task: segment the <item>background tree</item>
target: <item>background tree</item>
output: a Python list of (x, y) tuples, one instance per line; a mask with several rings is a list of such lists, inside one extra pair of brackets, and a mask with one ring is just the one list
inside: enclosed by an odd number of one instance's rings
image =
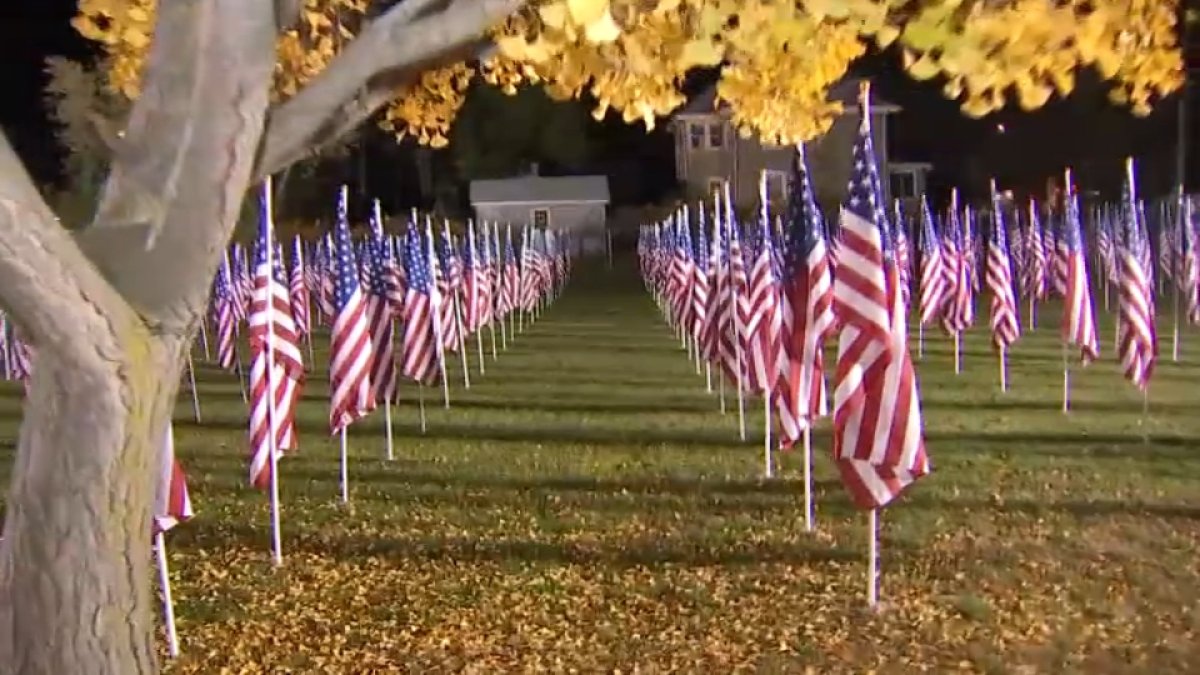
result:
[[(383, 122), (392, 131), (442, 146), (474, 73), (509, 90), (521, 82), (542, 83), (555, 98), (592, 94), (599, 107), (648, 124), (683, 101), (677, 85), (693, 66), (723, 64), (718, 93), (733, 104), (740, 128), (783, 143), (819, 135), (836, 111), (823, 94), (862, 50), (862, 40), (901, 44), (914, 77), (947, 76), (947, 94), (963, 98), (968, 113), (981, 114), (1003, 105), (1005, 90), (1014, 86), (1023, 105), (1037, 108), (1055, 90), (1070, 91), (1074, 69), (1094, 63), (1113, 83), (1112, 92), (1138, 110), (1179, 84), (1179, 55), (1174, 42), (1175, 2), (1136, 0), (974, 2), (863, 0), (657, 0), (401, 0), (365, 21), (366, 0), (81, 0), (77, 28), (103, 44), (108, 58), (107, 86), (134, 101), (112, 144), (109, 168), (92, 220), (74, 233), (64, 229), (36, 189), (5, 137), (0, 137), (0, 301), (36, 350), (0, 544), (0, 663), (20, 673), (142, 673), (154, 671), (148, 543), (153, 472), (158, 446), (174, 403), (184, 350), (191, 347), (221, 253), (231, 238), (246, 190), (352, 130), (391, 102)], [(492, 39), (500, 56), (469, 62)]]
[(540, 86), (522, 86), (514, 94), (507, 94), (497, 87), (484, 83), (476, 83), (468, 92), (464, 105), (452, 126), (450, 150), (459, 173), (464, 179), (501, 178), (524, 172), (533, 162), (544, 165), (551, 170), (576, 168), (586, 163), (592, 154), (588, 113), (586, 107), (578, 101), (559, 102), (551, 99)]

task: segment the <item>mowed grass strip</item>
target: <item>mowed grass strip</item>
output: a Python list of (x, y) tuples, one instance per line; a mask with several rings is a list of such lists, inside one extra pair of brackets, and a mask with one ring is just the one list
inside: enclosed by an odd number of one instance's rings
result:
[[(199, 514), (168, 536), (183, 653), (170, 672), (312, 672), (725, 671), (1077, 673), (1193, 672), (1200, 662), (1200, 392), (1200, 334), (1185, 327), (1181, 362), (1163, 359), (1144, 416), (1141, 395), (1122, 380), (1114, 360), (1112, 315), (1100, 311), (1104, 359), (1084, 370), (1072, 365), (1072, 413), (1061, 413), (1062, 359), (1055, 303), (1043, 308), (1037, 330), (1025, 334), (1010, 354), (1010, 392), (1002, 394), (986, 328), (986, 299), (977, 302), (980, 322), (964, 339), (964, 373), (955, 376), (949, 338), (931, 330), (918, 365), (933, 472), (881, 516), (884, 612), (864, 610), (865, 517), (852, 509), (829, 458), (828, 421), (815, 432), (817, 532), (803, 531), (799, 456), (781, 454), (781, 479), (761, 481), (762, 402), (747, 401), (749, 442), (738, 443), (735, 399), (729, 391), (724, 416), (626, 261), (615, 273), (585, 264), (563, 298), (494, 360), (485, 335), (486, 375), (479, 375), (473, 341), (468, 352), (473, 386), (464, 390), (457, 356), (450, 359), (452, 409), (443, 410), (439, 388), (424, 389), (428, 431), (418, 428), (418, 389), (406, 384), (394, 414), (397, 460), (385, 461), (382, 413), (357, 424), (350, 435), (350, 507), (338, 504), (338, 448), (328, 434), (327, 356), (321, 337), (300, 412), (301, 451), (280, 462), (285, 565), (270, 567), (267, 495), (246, 488), (245, 410), (235, 376), (199, 364), (203, 422), (192, 422), (189, 395), (182, 390), (176, 416), (177, 445)], [(0, 438), (11, 461), (20, 414), (20, 387), (7, 384), (0, 399)]]

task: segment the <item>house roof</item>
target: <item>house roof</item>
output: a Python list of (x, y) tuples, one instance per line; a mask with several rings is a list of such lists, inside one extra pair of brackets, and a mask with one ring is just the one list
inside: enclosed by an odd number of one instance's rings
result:
[(607, 176), (601, 175), (555, 177), (529, 176), (501, 179), (472, 180), (469, 187), (470, 203), (475, 204), (530, 203), (555, 203), (610, 202), (610, 196)]
[[(716, 111), (717, 87), (714, 83), (694, 97), (678, 110), (674, 115), (708, 115)], [(841, 102), (848, 110), (857, 108), (860, 78), (848, 78), (843, 79), (829, 89), (828, 100)], [(872, 90), (871, 97), (871, 105), (873, 110), (886, 113), (898, 112), (901, 107), (877, 96)], [(728, 109), (728, 104), (722, 101), (721, 110)]]

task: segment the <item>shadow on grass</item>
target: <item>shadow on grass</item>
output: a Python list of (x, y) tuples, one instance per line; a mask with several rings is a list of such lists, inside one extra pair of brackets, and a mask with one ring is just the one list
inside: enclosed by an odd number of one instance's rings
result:
[(1200, 520), (1200, 506), (1176, 504), (1155, 504), (1122, 500), (1076, 500), (1046, 501), (1025, 499), (996, 502), (989, 500), (953, 499), (916, 494), (909, 498), (907, 503), (911, 506), (938, 510), (979, 511), (1034, 515), (1057, 513), (1069, 514), (1081, 518), (1121, 515), (1136, 516), (1152, 516), (1170, 519)]
[[(743, 452), (754, 443), (739, 443), (734, 432), (633, 428), (549, 426), (534, 428), (485, 424), (471, 425), (431, 420), (428, 433), (423, 434), (410, 424), (394, 428), (395, 437), (403, 440), (432, 439), (540, 444), (563, 443), (601, 447), (656, 448), (668, 445), (675, 451), (722, 449), (733, 452)], [(1119, 457), (1178, 456), (1176, 449), (1200, 446), (1200, 437), (1184, 436), (1069, 432), (963, 431), (928, 431), (927, 442), (947, 444), (944, 451), (964, 450), (979, 445), (1004, 445), (1013, 450), (1068, 456)], [(200, 425), (189, 419), (176, 419), (176, 429), (244, 430), (246, 422), (241, 416), (235, 419), (208, 417)], [(309, 418), (296, 420), (300, 432), (327, 437), (329, 429), (323, 421)], [(359, 437), (382, 433), (382, 419), (373, 416), (356, 426), (354, 436)], [(1078, 452), (1049, 448), (1057, 445), (1066, 448), (1079, 448)], [(1173, 449), (1164, 453), (1163, 448)]]
[[(377, 533), (321, 533), (303, 529), (285, 541), (285, 553), (298, 551), (341, 560), (360, 560), (365, 557), (375, 557), (455, 562), (509, 562), (624, 567), (667, 565), (698, 566), (729, 565), (760, 565), (766, 563), (782, 563), (799, 565), (862, 560), (862, 551), (824, 547), (810, 541), (791, 543), (708, 542), (683, 539), (651, 538), (628, 540), (618, 545), (606, 542), (542, 541), (519, 539), (429, 536), (421, 537), (391, 537)], [(192, 547), (211, 550), (235, 546), (269, 546), (269, 533), (266, 529), (240, 525), (216, 531), (211, 528), (193, 528), (189, 536), (177, 536), (173, 541), (174, 550), (185, 551)]]

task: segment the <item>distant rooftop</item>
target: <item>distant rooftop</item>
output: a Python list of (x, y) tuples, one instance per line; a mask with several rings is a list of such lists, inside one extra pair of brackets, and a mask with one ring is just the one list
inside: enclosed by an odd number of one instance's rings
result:
[(526, 176), (502, 179), (472, 180), (469, 187), (470, 203), (477, 204), (568, 203), (609, 203), (610, 197), (607, 177), (602, 175), (556, 177)]
[[(714, 83), (694, 97), (674, 114), (679, 115), (696, 115), (711, 114), (716, 110), (715, 105), (717, 98), (717, 87)], [(859, 84), (863, 78), (844, 78), (829, 89), (828, 100), (841, 102), (848, 109), (853, 109), (857, 107), (858, 101)], [(879, 97), (872, 90), (871, 97), (871, 105), (874, 110), (889, 113), (900, 111), (899, 106)], [(729, 104), (722, 102), (722, 109), (727, 109)]]

